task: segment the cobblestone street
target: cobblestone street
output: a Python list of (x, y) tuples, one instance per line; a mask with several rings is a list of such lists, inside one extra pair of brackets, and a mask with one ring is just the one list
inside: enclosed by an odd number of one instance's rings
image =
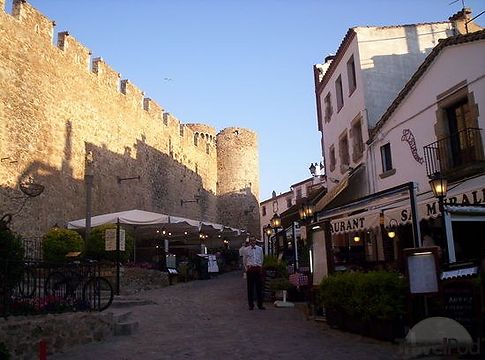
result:
[(248, 311), (245, 288), (245, 281), (238, 272), (232, 272), (210, 279), (177, 284), (166, 288), (147, 291), (131, 297), (151, 301), (155, 304), (113, 309), (115, 313), (132, 311), (131, 318), (139, 322), (139, 330), (132, 335), (114, 337), (104, 342), (75, 347), (67, 352), (50, 356), (49, 360), (76, 359), (116, 360), (127, 359), (219, 359), (223, 358), (240, 359), (388, 359), (397, 358), (398, 346), (331, 329), (325, 323), (307, 319), (303, 311), (297, 308), (276, 308), (270, 303), (265, 304), (267, 310)]

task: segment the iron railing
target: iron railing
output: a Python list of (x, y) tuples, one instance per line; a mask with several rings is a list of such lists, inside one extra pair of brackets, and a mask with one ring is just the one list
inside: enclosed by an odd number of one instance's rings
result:
[(113, 299), (113, 292), (112, 287), (108, 280), (100, 276), (100, 266), (96, 262), (89, 263), (73, 262), (61, 265), (57, 265), (34, 261), (28, 261), (18, 262), (6, 260), (0, 260), (0, 316), (19, 315), (32, 315), (36, 314), (94, 310), (101, 311), (109, 307)]
[(481, 134), (481, 129), (477, 128), (468, 128), (441, 139), (428, 145), (424, 146), (424, 153), (427, 175), (430, 176), (439, 173), (446, 175), (451, 172), (485, 160), (483, 149)]
[(40, 237), (32, 237), (30, 238), (22, 238), (22, 244), (24, 251), (24, 257), (25, 261), (41, 261), (43, 256), (42, 251), (42, 238)]

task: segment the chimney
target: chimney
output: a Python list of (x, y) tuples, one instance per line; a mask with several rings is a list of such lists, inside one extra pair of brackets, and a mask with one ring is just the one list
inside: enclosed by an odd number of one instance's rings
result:
[(466, 34), (472, 32), (478, 31), (484, 29), (478, 25), (472, 21), (471, 22), (472, 16), (472, 10), (469, 8), (464, 8), (450, 17), (449, 20), (453, 25), (456, 35), (461, 34)]
[(335, 55), (331, 54), (330, 54), (326, 56), (324, 60), (324, 64), (325, 63), (332, 61), (335, 57)]

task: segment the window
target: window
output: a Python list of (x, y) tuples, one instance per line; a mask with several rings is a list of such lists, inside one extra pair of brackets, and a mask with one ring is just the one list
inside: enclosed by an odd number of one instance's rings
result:
[(450, 151), (448, 157), (449, 167), (457, 167), (463, 165), (473, 158), (476, 152), (476, 142), (474, 136), (478, 135), (478, 132), (471, 130), (474, 126), (474, 120), (471, 114), (468, 99), (464, 98), (446, 108), (445, 109), (448, 122), (448, 129), (450, 136), (447, 145)]
[(471, 175), (474, 171), (470, 165), (478, 162), (482, 162), (485, 159), (480, 127), (478, 122), (479, 112), (478, 106), (475, 100), (474, 93), (469, 91), (465, 81), (463, 81), (438, 96), (437, 123), (435, 130), (440, 157), (439, 164), (441, 171), (447, 175), (449, 179), (458, 179)]
[(362, 134), (362, 130), (361, 119), (359, 116), (359, 118), (355, 120), (352, 124), (351, 134), (352, 136), (352, 148), (353, 150), (352, 155), (352, 159), (355, 163), (356, 162), (362, 157), (364, 149), (363, 139)]
[(206, 143), (206, 154), (209, 154), (210, 152), (210, 147), (209, 143)]
[(330, 148), (329, 152), (330, 160), (330, 170), (331, 172), (335, 170), (336, 164), (336, 159), (335, 148), (333, 144)]
[(262, 216), (266, 216), (266, 207), (264, 206), (262, 206)]
[(301, 188), (298, 188), (296, 194), (296, 199), (301, 199), (302, 197), (302, 192)]
[(182, 124), (181, 123), (179, 127), (180, 135), (181, 136), (183, 137), (184, 135), (184, 125)]
[(330, 122), (331, 117), (333, 113), (333, 110), (331, 100), (331, 95), (329, 92), (324, 99), (324, 107), (325, 111), (324, 116), (324, 121), (326, 122)]
[(342, 173), (346, 172), (348, 170), (350, 163), (349, 146), (347, 134), (345, 131), (340, 137), (339, 142), (339, 149), (340, 165), (341, 163), (340, 169)]
[(381, 150), (382, 168), (382, 172), (384, 173), (389, 171), (392, 170), (393, 166), (392, 167), (391, 148), (390, 143), (384, 144), (386, 145), (381, 146)]
[(291, 197), (287, 197), (289, 198), (286, 198), (287, 208), (291, 207), (292, 205), (292, 201)]
[(342, 81), (341, 76), (340, 74), (335, 83), (336, 96), (337, 100), (337, 111), (341, 111), (340, 110), (343, 106), (344, 105), (343, 94)]
[(349, 92), (349, 96), (353, 93), (356, 88), (356, 79), (355, 66), (354, 59), (353, 54), (347, 63), (347, 72), (348, 82)]
[(194, 145), (197, 146), (198, 144), (198, 138), (199, 134), (197, 133), (195, 133), (194, 136)]
[(167, 113), (163, 113), (163, 124), (166, 126), (168, 126), (168, 120), (169, 114)]

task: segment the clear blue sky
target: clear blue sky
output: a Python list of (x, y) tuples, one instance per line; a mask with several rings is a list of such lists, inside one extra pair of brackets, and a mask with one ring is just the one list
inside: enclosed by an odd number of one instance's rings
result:
[[(349, 27), (444, 21), (463, 6), (460, 0), (450, 5), (453, 0), (367, 0), (328, 1), (322, 0), (87, 0), (77, 1), (55, 0), (29, 0), (31, 4), (57, 23), (56, 32), (67, 31), (92, 51), (94, 57), (100, 56), (126, 79), (132, 82), (168, 111), (185, 123), (206, 123), (213, 126), (219, 131), (226, 127), (237, 126), (252, 129), (258, 133), (260, 157), (260, 200), (268, 199), (274, 189), (277, 193), (288, 191), (291, 184), (309, 178), (309, 163), (321, 161), (320, 137), (317, 128), (312, 65), (322, 61), (327, 54), (335, 52)], [(485, 0), (465, 0), (465, 5), (472, 8), (475, 15), (485, 9)], [(476, 20), (483, 26), (485, 22), (485, 14)]]

